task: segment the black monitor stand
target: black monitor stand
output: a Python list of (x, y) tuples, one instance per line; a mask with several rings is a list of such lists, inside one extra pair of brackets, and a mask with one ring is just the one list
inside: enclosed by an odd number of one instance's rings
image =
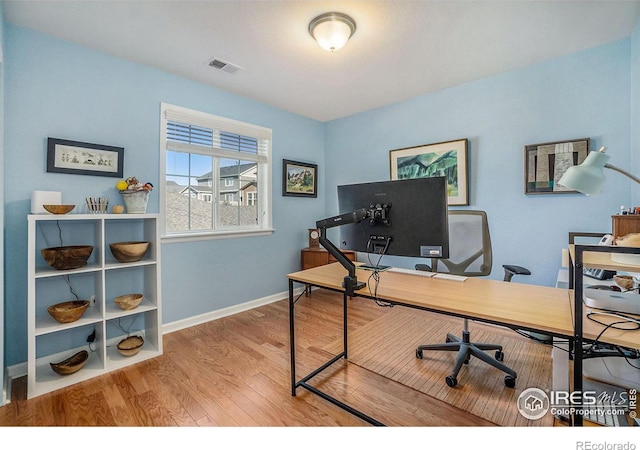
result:
[(351, 213), (341, 215), (330, 218), (317, 221), (316, 226), (320, 231), (319, 243), (348, 271), (348, 275), (344, 277), (342, 285), (349, 296), (353, 296), (355, 291), (361, 289), (366, 286), (366, 282), (358, 282), (356, 274), (356, 265), (338, 248), (326, 237), (326, 229), (332, 227), (339, 226), (345, 224), (360, 222), (368, 217), (368, 210), (364, 209), (360, 209)]

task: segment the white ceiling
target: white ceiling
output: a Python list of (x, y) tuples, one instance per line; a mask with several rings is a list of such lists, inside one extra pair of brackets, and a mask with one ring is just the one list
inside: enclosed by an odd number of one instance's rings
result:
[[(218, 87), (320, 121), (328, 121), (413, 97), (629, 37), (640, 12), (640, 1), (427, 1), (350, 1), (278, 1), (110, 0), (63, 1), (4, 0), (4, 11), (6, 21), (110, 54)], [(345, 48), (335, 53), (323, 51), (308, 34), (308, 24), (316, 15), (331, 11), (343, 12), (354, 18), (358, 28)], [(233, 75), (206, 66), (213, 56), (243, 68)]]

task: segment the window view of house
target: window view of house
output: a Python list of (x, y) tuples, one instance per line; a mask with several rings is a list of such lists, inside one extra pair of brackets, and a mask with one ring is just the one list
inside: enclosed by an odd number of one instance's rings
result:
[(266, 146), (262, 139), (246, 135), (179, 121), (167, 120), (166, 124), (165, 181), (165, 230), (167, 234), (197, 231), (218, 231), (256, 228), (260, 226), (261, 215), (259, 211), (262, 174), (268, 170), (263, 153)]

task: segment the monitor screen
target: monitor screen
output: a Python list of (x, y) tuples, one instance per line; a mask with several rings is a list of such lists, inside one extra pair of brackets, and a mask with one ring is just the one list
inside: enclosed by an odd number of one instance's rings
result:
[(338, 200), (340, 214), (345, 214), (358, 210), (366, 209), (366, 218), (358, 223), (342, 225), (339, 230), (340, 235), (339, 248), (360, 252), (410, 257), (449, 258), (448, 219), (448, 203), (445, 177), (422, 178), (346, 185), (338, 186)]

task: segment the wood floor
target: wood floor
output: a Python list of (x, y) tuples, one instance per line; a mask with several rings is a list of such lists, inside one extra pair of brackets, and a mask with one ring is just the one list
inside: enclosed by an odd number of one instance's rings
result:
[[(13, 381), (11, 402), (0, 408), (0, 426), (225, 426), (229, 427), (246, 426), (369, 426), (366, 423), (304, 389), (299, 389), (296, 397), (291, 397), (289, 346), (288, 301), (283, 300), (256, 309), (165, 335), (163, 356), (26, 401), (26, 380), (22, 378)], [(357, 366), (341, 361), (324, 374), (310, 382), (390, 426), (491, 426), (491, 423)], [(297, 373), (304, 375), (329, 359), (330, 355), (321, 349), (341, 337), (342, 296), (325, 290), (316, 290), (308, 297), (302, 297), (296, 307), (296, 341), (298, 352)], [(350, 331), (364, 325), (390, 311), (364, 299), (349, 300)]]

